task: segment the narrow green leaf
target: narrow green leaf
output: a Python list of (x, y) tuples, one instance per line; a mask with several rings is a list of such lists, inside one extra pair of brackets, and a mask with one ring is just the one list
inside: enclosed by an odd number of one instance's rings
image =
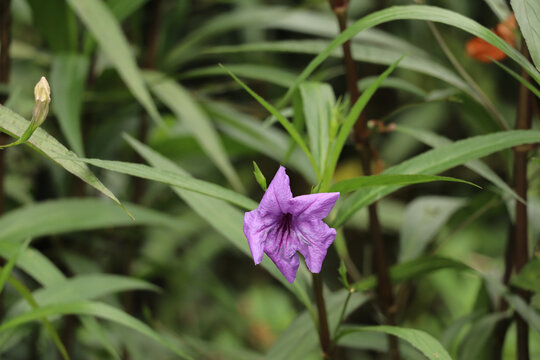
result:
[[(540, 131), (528, 130), (513, 130), (468, 138), (448, 145), (433, 149), (386, 170), (383, 174), (397, 174), (401, 173), (418, 174), (435, 174), (478, 158), (486, 156), (498, 151), (520, 145), (540, 142)], [(359, 209), (400, 188), (399, 186), (382, 187), (358, 191), (345, 201), (332, 226), (341, 226)]]
[(511, 0), (511, 4), (522, 34), (525, 40), (532, 59), (539, 72), (540, 70), (540, 3), (536, 0)]
[(243, 186), (235, 170), (227, 157), (227, 153), (222, 143), (216, 130), (212, 125), (211, 121), (198, 105), (195, 100), (181, 85), (159, 73), (155, 72), (145, 72), (145, 77), (150, 88), (161, 101), (171, 109), (174, 113), (190, 130), (208, 156), (216, 165), (237, 191), (243, 191)]
[[(471, 160), (463, 165), (492, 183), (508, 195), (524, 203), (526, 203), (511, 187), (483, 162), (479, 160)], [(397, 131), (411, 136), (421, 142), (435, 148), (452, 144), (453, 143), (450, 139), (435, 133), (423, 129), (406, 127), (407, 126), (397, 125), (395, 129)]]
[(540, 293), (540, 258), (534, 258), (527, 263), (522, 269), (517, 276), (513, 277), (511, 281), (511, 285), (527, 290), (535, 292)]
[(400, 241), (399, 262), (407, 261), (415, 258), (421, 255), (430, 242), (440, 231), (444, 225), (452, 215), (466, 204), (465, 200), (461, 198), (442, 196), (423, 196), (415, 199), (409, 203), (403, 216), (403, 223), (400, 232)]
[[(380, 88), (390, 88), (399, 90), (404, 91), (417, 96), (421, 98), (427, 98), (429, 94), (421, 88), (413, 83), (409, 81), (400, 78), (394, 77), (388, 77), (381, 83)], [(366, 90), (373, 82), (377, 80), (377, 76), (369, 76), (361, 79), (358, 83), (359, 90), (362, 91)], [(403, 60), (397, 67), (403, 67)]]
[(157, 169), (141, 164), (117, 161), (112, 161), (96, 159), (89, 159), (73, 158), (74, 161), (81, 161), (105, 169), (125, 174), (163, 183), (168, 185), (175, 186), (191, 191), (207, 195), (215, 198), (224, 200), (248, 210), (253, 210), (258, 204), (252, 200), (236, 192), (215, 184), (184, 175), (180, 173)]
[(445, 348), (434, 338), (430, 335), (420, 330), (404, 328), (392, 326), (386, 326), (382, 325), (380, 326), (369, 326), (359, 327), (348, 326), (342, 330), (341, 337), (345, 336), (350, 333), (371, 331), (376, 332), (381, 332), (398, 337), (408, 342), (423, 353), (429, 360), (452, 360)]
[(155, 105), (145, 85), (127, 40), (123, 33), (119, 23), (114, 17), (109, 8), (104, 4), (102, 0), (67, 0), (68, 3), (89, 30), (97, 40), (104, 52), (114, 65), (119, 74), (135, 97), (146, 110), (153, 120), (160, 124), (162, 121)]
[[(35, 319), (41, 321), (49, 333), (62, 357), (66, 360), (70, 359), (69, 355), (61, 340), (52, 324), (47, 320), (47, 316), (40, 316)], [(22, 283), (15, 278), (9, 275), (8, 281), (13, 288), (22, 296), (31, 307), (35, 310), (39, 309), (38, 303), (36, 302), (28, 288)], [(1, 349), (3, 350), (3, 346)]]
[(255, 161), (253, 161), (254, 171), (255, 172), (253, 172), (257, 182), (261, 187), (263, 191), (266, 191), (267, 189), (267, 183), (266, 179), (262, 173), (260, 169)]
[[(249, 63), (247, 64), (225, 64), (226, 68), (239, 76), (250, 79), (262, 81), (270, 83), (287, 88), (293, 84), (296, 77), (296, 75), (281, 68)], [(201, 67), (182, 73), (179, 79), (187, 79), (204, 77), (229, 75), (224, 69), (217, 66), (210, 66), (208, 67)]]
[(183, 359), (192, 359), (184, 350), (173, 345), (158, 333), (142, 322), (122, 311), (103, 303), (86, 301), (72, 302), (41, 307), (34, 309), (3, 322), (0, 326), (0, 333), (16, 327), (48, 316), (63, 315), (89, 315), (101, 318), (118, 323), (134, 330), (161, 344)]
[(7, 280), (21, 253), (25, 251), (32, 239), (30, 238), (29, 238), (21, 244), (15, 254), (9, 258), (9, 260), (0, 273), (0, 293), (1, 293)]
[[(120, 206), (131, 216), (112, 192), (104, 186), (96, 176), (90, 171), (86, 165), (78, 161), (66, 160), (65, 157), (73, 158), (75, 154), (66, 148), (53, 137), (41, 128), (37, 128), (27, 143), (61, 166), (67, 171), (76, 176), (108, 197)], [(28, 128), (29, 122), (10, 110), (0, 105), (0, 130), (11, 136), (17, 137), (21, 137), (25, 130)], [(59, 157), (64, 157), (63, 159), (59, 159)]]
[[(79, 275), (45, 287), (37, 290), (33, 292), (33, 296), (36, 301), (41, 306), (53, 305), (62, 303), (97, 299), (108, 295), (125, 291), (141, 290), (150, 291), (159, 291), (158, 287), (145, 281), (131, 277), (106, 274), (90, 274), (86, 275)], [(29, 310), (29, 308), (24, 302), (17, 302), (7, 313), (7, 318), (13, 317)]]
[(491, 345), (490, 341), (498, 323), (510, 315), (506, 312), (502, 313), (497, 313), (489, 314), (479, 319), (476, 319), (460, 344), (459, 359), (462, 360), (468, 360), (489, 359), (494, 357), (493, 350), (495, 349)]
[(309, 140), (309, 147), (312, 155), (317, 163), (319, 169), (323, 172), (326, 162), (326, 157), (328, 153), (329, 143), (329, 136), (330, 122), (333, 116), (333, 109), (335, 102), (335, 96), (332, 88), (329, 84), (312, 82), (307, 82), (300, 85), (299, 89), (302, 99), (304, 117)]
[[(126, 207), (135, 215), (136, 219), (132, 220), (124, 215), (115, 205), (98, 199), (64, 199), (62, 200), (46, 201), (22, 207), (4, 214), (0, 219), (0, 241), (0, 248), (6, 241), (21, 241), (29, 237), (36, 238), (43, 236), (62, 234), (77, 231), (90, 230), (123, 226), (164, 226), (179, 232), (195, 220), (188, 217), (184, 220), (157, 211), (129, 203)], [(31, 219), (32, 226), (27, 225)]]
[(224, 68), (235, 81), (239, 84), (258, 102), (277, 119), (280, 123), (305, 153), (312, 165), (314, 169), (316, 174), (319, 174), (318, 167), (313, 157), (301, 136), (295, 128), (278, 110), (265, 100), (257, 94), (231, 72), (225, 68)]
[(451, 177), (427, 175), (408, 175), (380, 174), (382, 175), (365, 176), (344, 180), (335, 184), (330, 187), (329, 192), (337, 192), (346, 193), (367, 187), (385, 186), (396, 185), (407, 185), (440, 181), (465, 183), (466, 184), (481, 188), (476, 184), (463, 180)]
[(540, 90), (534, 86), (528, 81), (526, 80), (519, 74), (502, 63), (498, 61), (492, 59), (492, 62), (496, 63), (496, 64), (513, 77), (533, 93), (539, 98), (540, 98)]
[(78, 35), (76, 17), (63, 0), (50, 0), (46, 1), (36, 0), (27, 1), (32, 8), (33, 16), (33, 20), (39, 34), (44, 37), (52, 51), (56, 53), (69, 52), (76, 51)]
[(74, 54), (63, 54), (54, 56), (51, 73), (51, 86), (54, 99), (52, 103), (52, 107), (58, 118), (60, 127), (70, 146), (80, 156), (84, 156), (84, 151), (80, 121), (82, 103), (89, 65), (89, 60), (85, 56)]
[[(443, 269), (469, 270), (468, 266), (462, 263), (452, 259), (439, 256), (430, 255), (394, 265), (390, 269), (390, 273), (393, 283), (397, 283), (420, 277), (420, 276)], [(363, 280), (352, 285), (352, 288), (358, 291), (367, 291), (377, 286), (377, 278), (373, 275), (367, 277)]]

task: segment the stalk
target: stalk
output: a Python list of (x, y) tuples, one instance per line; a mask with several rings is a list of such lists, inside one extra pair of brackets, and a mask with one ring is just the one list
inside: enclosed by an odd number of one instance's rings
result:
[(318, 327), (319, 337), (321, 348), (323, 355), (323, 359), (330, 360), (331, 358), (331, 341), (327, 315), (324, 297), (323, 292), (323, 288), (321, 279), (319, 274), (313, 274), (313, 286), (318, 312)]
[[(528, 228), (527, 205), (526, 206), (528, 184), (527, 171), (528, 153), (530, 149), (528, 146), (520, 146), (514, 148), (514, 184), (516, 193), (525, 200), (525, 204), (516, 200), (515, 205), (515, 213), (514, 254), (515, 270), (518, 274), (529, 259), (528, 248)], [(531, 128), (532, 122), (532, 94), (525, 86), (520, 84), (519, 91), (516, 125), (516, 129), (525, 130)], [(517, 314), (515, 315), (517, 330), (517, 350), (518, 360), (529, 360), (529, 331), (527, 323), (522, 317)], [(528, 302), (530, 298), (530, 294), (526, 291), (521, 291), (517, 292)], [(522, 69), (521, 75), (525, 80), (530, 81), (530, 76)], [(527, 56), (529, 55), (524, 41), (522, 44), (522, 52)]]
[[(374, 250), (375, 260), (375, 268), (378, 282), (377, 289), (378, 299), (383, 311), (388, 325), (395, 325), (394, 312), (395, 312), (394, 299), (386, 255), (385, 244), (378, 215), (377, 203), (373, 203), (368, 207), (369, 217), (369, 230), (371, 237)], [(371, 144), (365, 115), (361, 114), (355, 124), (353, 138), (357, 147), (361, 153), (361, 162), (364, 175), (368, 176), (372, 174), (371, 161), (377, 155)], [(360, 95), (357, 84), (358, 82), (358, 76), (352, 54), (349, 40), (342, 45), (344, 57), (344, 64), (346, 72), (346, 78), (348, 91), (351, 99), (351, 103), (355, 103)], [(348, 0), (329, 0), (332, 10), (336, 16), (339, 26), (340, 32), (346, 31), (347, 25), (347, 20)], [(397, 338), (393, 336), (389, 335), (390, 355), (393, 360), (400, 360)]]

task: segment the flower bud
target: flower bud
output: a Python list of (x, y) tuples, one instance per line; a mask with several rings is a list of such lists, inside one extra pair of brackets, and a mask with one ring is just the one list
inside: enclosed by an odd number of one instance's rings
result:
[(41, 77), (40, 81), (36, 85), (34, 89), (35, 100), (35, 104), (33, 109), (33, 113), (32, 120), (34, 127), (34, 129), (40, 126), (45, 120), (47, 116), (49, 109), (49, 105), (51, 100), (50, 93), (50, 87), (45, 77)]

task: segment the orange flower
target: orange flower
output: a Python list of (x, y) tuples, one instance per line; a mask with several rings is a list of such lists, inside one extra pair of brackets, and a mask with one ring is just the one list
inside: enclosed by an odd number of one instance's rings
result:
[[(481, 62), (491, 62), (492, 60), (501, 60), (505, 58), (506, 54), (491, 44), (480, 38), (476, 37), (468, 41), (466, 47), (467, 55)], [(517, 23), (514, 14), (510, 14), (505, 21), (499, 23), (492, 31), (500, 37), (511, 46), (515, 47), (515, 36), (514, 32), (517, 27)]]

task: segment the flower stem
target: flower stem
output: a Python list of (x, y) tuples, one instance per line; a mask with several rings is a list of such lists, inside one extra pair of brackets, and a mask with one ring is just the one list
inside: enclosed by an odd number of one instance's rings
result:
[(316, 301), (318, 312), (318, 326), (319, 338), (324, 359), (331, 359), (330, 348), (331, 344), (329, 328), (325, 302), (323, 292), (323, 288), (321, 279), (319, 274), (313, 274), (313, 287), (315, 294)]
[[(385, 244), (378, 215), (377, 203), (373, 203), (368, 207), (369, 215), (369, 231), (371, 236), (374, 249), (375, 261), (375, 268), (378, 282), (377, 287), (378, 299), (386, 318), (387, 325), (395, 325), (394, 315), (395, 309), (391, 283), (386, 256)], [(365, 114), (361, 113), (355, 124), (353, 137), (356, 144), (361, 153), (361, 163), (364, 175), (368, 176), (372, 174), (371, 164), (372, 158), (377, 158), (377, 154), (370, 141)], [(344, 64), (346, 72), (347, 87), (351, 99), (351, 103), (355, 103), (359, 97), (358, 82), (358, 78), (355, 64), (351, 53), (350, 40), (342, 45), (344, 57)], [(338, 21), (340, 33), (347, 29), (347, 20), (348, 0), (329, 0), (332, 9)], [(389, 334), (389, 349), (392, 360), (400, 360), (397, 338)]]

